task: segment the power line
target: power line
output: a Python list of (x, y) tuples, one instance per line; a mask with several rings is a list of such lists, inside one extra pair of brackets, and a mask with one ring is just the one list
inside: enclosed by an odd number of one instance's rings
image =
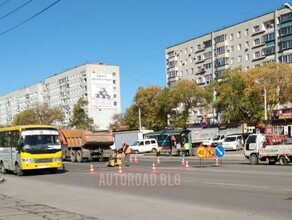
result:
[(11, 0), (8, 0), (6, 1), (0, 5), (0, 7), (4, 5), (5, 4)]
[(34, 0), (29, 0), (29, 1), (20, 6), (14, 10), (1, 17), (0, 18), (1, 19), (5, 18), (6, 17), (20, 9), (28, 4)]
[(58, 0), (56, 1), (47, 7), (31, 17), (24, 21), (5, 31), (1, 33), (0, 32), (0, 36), (5, 34), (24, 24), (34, 18), (41, 14), (56, 4), (62, 0)]

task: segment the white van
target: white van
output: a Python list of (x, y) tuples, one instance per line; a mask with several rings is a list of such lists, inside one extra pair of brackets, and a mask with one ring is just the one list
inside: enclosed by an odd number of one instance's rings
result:
[(145, 139), (143, 140), (138, 140), (136, 141), (130, 146), (131, 152), (136, 154), (140, 153), (144, 153), (151, 152), (156, 153), (158, 145), (156, 140), (154, 139)]
[(225, 150), (239, 150), (243, 149), (243, 145), (244, 141), (243, 140), (243, 136), (241, 135), (229, 135), (223, 140), (222, 145)]

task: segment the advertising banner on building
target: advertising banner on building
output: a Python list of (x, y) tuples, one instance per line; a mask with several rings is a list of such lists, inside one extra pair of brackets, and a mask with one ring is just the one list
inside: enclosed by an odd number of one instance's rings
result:
[(92, 102), (92, 107), (95, 108), (110, 108), (114, 106), (113, 99), (113, 81), (112, 74), (100, 73), (92, 73), (91, 76), (91, 90), (92, 98), (91, 96)]

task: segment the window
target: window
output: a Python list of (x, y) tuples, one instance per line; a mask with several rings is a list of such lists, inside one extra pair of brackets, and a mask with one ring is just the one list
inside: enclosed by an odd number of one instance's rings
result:
[(233, 34), (230, 34), (230, 41), (234, 40), (233, 39)]
[(206, 52), (203, 54), (206, 59), (212, 57), (212, 51), (207, 51), (209, 52)]
[(245, 36), (248, 36), (249, 32), (249, 29), (246, 29), (245, 32)]
[(257, 25), (253, 27), (253, 32), (259, 32), (260, 31), (260, 27), (261, 26)]
[(256, 38), (258, 39), (254, 39), (254, 46), (260, 45), (261, 41), (260, 43), (260, 38)]
[(261, 55), (260, 51), (256, 51), (254, 54), (254, 58), (257, 59), (255, 58), (260, 58), (261, 56)]
[(238, 63), (242, 62), (242, 56), (238, 56)]
[(245, 56), (245, 60), (248, 61), (249, 59), (249, 54), (246, 54)]
[(193, 51), (193, 47), (190, 47), (190, 53), (194, 52)]
[(241, 50), (241, 44), (238, 44), (238, 50)]
[(234, 64), (234, 58), (231, 58), (230, 60), (230, 64)]
[(234, 46), (232, 46), (230, 47), (231, 51), (234, 51)]
[(198, 49), (196, 50), (201, 50), (201, 44), (198, 44), (196, 48)]
[(223, 42), (225, 39), (225, 35), (223, 34), (214, 38), (215, 43)]
[(283, 63), (291, 63), (292, 61), (292, 54), (287, 54), (289, 55), (284, 55), (280, 57), (280, 61)]
[(210, 40), (203, 42), (205, 48), (211, 47), (212, 45), (212, 41)]
[(225, 53), (226, 47), (227, 46), (223, 46), (216, 48), (215, 52), (216, 50), (216, 55), (220, 54)]
[(208, 64), (204, 64), (205, 69), (210, 69), (212, 67), (212, 63), (206, 63)]
[(238, 31), (237, 34), (237, 38), (241, 38), (241, 31)]

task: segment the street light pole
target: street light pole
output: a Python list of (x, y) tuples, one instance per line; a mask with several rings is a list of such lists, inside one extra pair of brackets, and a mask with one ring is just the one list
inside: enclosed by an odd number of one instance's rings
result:
[(260, 85), (262, 84), (258, 81), (256, 79), (255, 82), (263, 87), (264, 93), (264, 120), (266, 121), (268, 119), (267, 114), (267, 93), (265, 83), (264, 85)]
[(141, 132), (142, 127), (141, 122), (141, 109), (139, 105), (135, 102), (133, 103), (138, 107), (139, 121), (139, 129)]

